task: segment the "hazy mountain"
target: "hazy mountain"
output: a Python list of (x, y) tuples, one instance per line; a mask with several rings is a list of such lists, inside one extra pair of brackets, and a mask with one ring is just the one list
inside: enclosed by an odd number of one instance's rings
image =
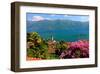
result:
[[(84, 39), (86, 39), (84, 38), (88, 39), (88, 36), (87, 36), (89, 33), (89, 22), (82, 22), (78, 21), (66, 20), (44, 20), (42, 21), (27, 21), (27, 32), (36, 32), (40, 33), (40, 35), (46, 38), (49, 38), (50, 35), (54, 35), (54, 36), (56, 39), (59, 35), (59, 37), (64, 39), (66, 36), (66, 38), (69, 37), (70, 39), (70, 36), (76, 36), (76, 39), (78, 35), (79, 36)], [(83, 35), (86, 37), (81, 36)]]

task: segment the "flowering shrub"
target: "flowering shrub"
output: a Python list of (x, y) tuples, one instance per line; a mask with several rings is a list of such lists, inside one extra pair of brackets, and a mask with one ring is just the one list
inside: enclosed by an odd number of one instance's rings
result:
[[(25, 59), (30, 60), (36, 60), (51, 59), (60, 59), (75, 58), (88, 58), (89, 56), (89, 41), (87, 40), (81, 40), (73, 42), (69, 42), (61, 41), (54, 42), (53, 40), (46, 40), (41, 37), (37, 32), (33, 32), (31, 33), (27, 33), (27, 58)], [(50, 52), (48, 51), (52, 51), (51, 50), (55, 52)]]
[(69, 44), (69, 48), (62, 52), (60, 56), (60, 58), (64, 59), (65, 58), (88, 58), (89, 56), (89, 41), (85, 40), (81, 40), (74, 42), (70, 42)]

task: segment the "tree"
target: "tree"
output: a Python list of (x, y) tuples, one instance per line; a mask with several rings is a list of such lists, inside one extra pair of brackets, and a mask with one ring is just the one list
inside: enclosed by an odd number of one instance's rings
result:
[(65, 50), (67, 49), (67, 44), (63, 41), (58, 42), (56, 45), (56, 50), (57, 48), (56, 53), (58, 55), (59, 55)]
[(31, 48), (30, 46), (28, 50), (27, 48), (27, 53), (28, 51), (27, 56), (35, 57), (33, 58), (38, 58), (47, 59), (49, 57), (48, 54), (48, 45), (47, 44), (37, 32), (33, 32), (31, 33), (27, 33), (27, 40), (28, 44), (29, 42), (33, 42), (31, 44)]

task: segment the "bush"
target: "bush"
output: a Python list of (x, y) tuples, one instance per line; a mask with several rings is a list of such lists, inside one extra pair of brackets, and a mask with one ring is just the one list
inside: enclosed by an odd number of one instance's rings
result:
[(60, 58), (88, 58), (89, 56), (89, 45), (88, 41), (85, 40), (81, 41), (83, 40), (78, 40), (80, 41), (72, 42), (70, 43), (70, 47), (66, 50), (61, 53)]
[(47, 43), (43, 40), (37, 32), (33, 32), (31, 33), (27, 33), (27, 41), (28, 39), (27, 43), (31, 43), (32, 44), (27, 46), (29, 47), (27, 50), (27, 56), (30, 57), (38, 58), (47, 59), (49, 54), (48, 53), (48, 47)]
[(63, 41), (58, 42), (56, 45), (56, 50), (57, 48), (56, 53), (58, 55), (59, 55), (65, 50), (67, 49), (67, 44)]

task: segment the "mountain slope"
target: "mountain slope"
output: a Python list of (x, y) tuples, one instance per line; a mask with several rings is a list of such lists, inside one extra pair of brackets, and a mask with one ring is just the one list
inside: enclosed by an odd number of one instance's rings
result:
[(78, 21), (64, 20), (44, 20), (42, 21), (37, 21), (39, 22), (35, 21), (37, 22), (33, 21), (35, 22), (31, 21), (27, 21), (27, 32), (37, 32), (44, 38), (50, 38), (51, 35), (53, 35), (55, 39), (59, 40), (61, 39), (64, 40), (62, 39), (69, 41), (67, 40), (71, 41), (72, 40), (73, 42), (73, 39), (71, 39), (73, 36), (74, 40), (83, 39), (88, 39), (89, 35), (88, 37), (89, 31), (89, 22), (82, 22)]

